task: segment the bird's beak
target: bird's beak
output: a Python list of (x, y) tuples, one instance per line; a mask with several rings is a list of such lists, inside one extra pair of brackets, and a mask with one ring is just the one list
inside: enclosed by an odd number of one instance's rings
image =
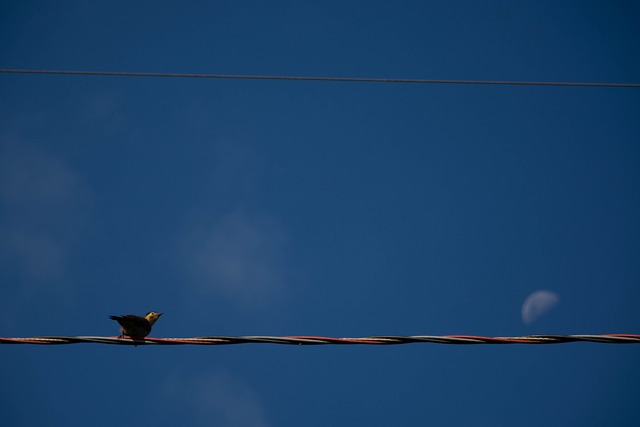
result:
[(158, 317), (162, 316), (164, 313), (158, 313)]

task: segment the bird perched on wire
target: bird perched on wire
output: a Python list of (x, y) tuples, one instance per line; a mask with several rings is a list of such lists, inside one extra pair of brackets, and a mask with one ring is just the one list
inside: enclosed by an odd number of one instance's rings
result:
[(120, 331), (121, 335), (118, 338), (122, 338), (125, 336), (140, 338), (145, 337), (151, 332), (152, 327), (163, 313), (151, 311), (144, 316), (145, 317), (134, 315), (110, 316), (110, 319), (117, 321), (121, 326)]

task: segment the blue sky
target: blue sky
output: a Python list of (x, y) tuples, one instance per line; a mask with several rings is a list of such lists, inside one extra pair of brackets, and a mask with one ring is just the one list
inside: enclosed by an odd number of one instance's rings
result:
[[(326, 335), (330, 336), (474, 334), (496, 336), (543, 333), (638, 333), (640, 281), (640, 94), (639, 89), (429, 85), (17, 75), (2, 74), (0, 88), (0, 336), (116, 335), (118, 326), (107, 315), (164, 311), (151, 336), (180, 337), (211, 335)], [(426, 425), (634, 425), (639, 415), (640, 347), (594, 344), (543, 346), (450, 346), (440, 345), (299, 347), (264, 345), (205, 347), (129, 347), (89, 345), (1, 347), (0, 388), (4, 425), (216, 425), (225, 426)], [(0, 5), (0, 68), (15, 68), (229, 74), (639, 83), (640, 7), (634, 2), (470, 2), (193, 2), (179, 5), (166, 2), (27, 2)], [(559, 303), (528, 324), (521, 318), (522, 303), (539, 289), (556, 293)]]

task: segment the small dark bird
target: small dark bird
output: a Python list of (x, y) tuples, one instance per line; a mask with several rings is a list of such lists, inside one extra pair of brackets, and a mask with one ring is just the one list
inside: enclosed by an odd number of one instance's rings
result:
[(110, 319), (117, 321), (121, 326), (120, 331), (121, 335), (118, 337), (122, 338), (126, 336), (138, 338), (146, 337), (151, 331), (153, 324), (164, 314), (152, 311), (143, 316), (145, 317), (134, 315), (110, 316)]

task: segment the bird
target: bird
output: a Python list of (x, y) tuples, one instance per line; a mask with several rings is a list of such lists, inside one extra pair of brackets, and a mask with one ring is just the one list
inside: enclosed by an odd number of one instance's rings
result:
[(109, 316), (110, 319), (118, 322), (121, 326), (120, 331), (121, 335), (118, 338), (122, 338), (125, 336), (140, 338), (145, 337), (151, 332), (152, 327), (155, 323), (164, 313), (160, 313), (152, 311), (143, 316), (133, 315), (129, 314), (120, 316)]

